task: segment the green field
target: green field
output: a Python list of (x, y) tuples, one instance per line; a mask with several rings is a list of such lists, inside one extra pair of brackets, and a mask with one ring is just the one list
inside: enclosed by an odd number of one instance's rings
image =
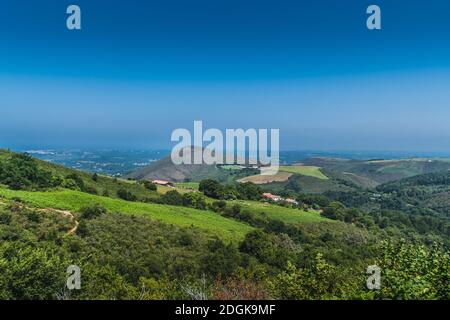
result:
[(328, 180), (329, 178), (321, 172), (320, 167), (312, 166), (280, 166), (279, 170), (281, 171), (288, 172), (301, 175), (314, 177), (320, 179), (324, 180)]
[(264, 213), (271, 219), (278, 220), (282, 221), (286, 223), (298, 223), (311, 222), (334, 221), (329, 219), (322, 217), (318, 211), (307, 211), (270, 204), (262, 202), (252, 201), (235, 201), (241, 205), (243, 211), (247, 211), (256, 214), (260, 214)]
[(279, 172), (273, 175), (261, 175), (261, 174), (245, 177), (238, 180), (237, 181), (241, 183), (249, 182), (257, 184), (265, 184), (275, 182), (282, 182), (287, 181), (292, 174), (293, 173), (287, 172)]
[(197, 182), (182, 182), (178, 183), (175, 183), (175, 185), (177, 188), (184, 189), (193, 190), (197, 191), (199, 187), (199, 183)]
[(230, 241), (238, 241), (243, 239), (246, 233), (254, 229), (250, 226), (235, 220), (225, 218), (217, 214), (210, 211), (198, 210), (189, 208), (147, 203), (133, 202), (92, 195), (72, 190), (65, 190), (42, 192), (16, 191), (0, 187), (0, 196), (8, 199), (19, 198), (30, 205), (40, 208), (53, 208), (75, 212), (79, 211), (82, 207), (97, 204), (101, 205), (112, 212), (141, 215), (152, 219), (182, 227), (188, 227), (192, 226), (200, 228), (225, 240)]

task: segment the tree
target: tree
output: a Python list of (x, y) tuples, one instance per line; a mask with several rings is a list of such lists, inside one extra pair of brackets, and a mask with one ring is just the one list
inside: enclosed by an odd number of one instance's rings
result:
[(262, 190), (255, 184), (250, 182), (246, 183), (238, 184), (237, 186), (237, 190), (239, 194), (239, 198), (245, 200), (257, 200), (261, 199)]
[(202, 180), (199, 184), (199, 191), (204, 193), (206, 196), (217, 199), (223, 199), (224, 195), (224, 191), (223, 187), (220, 183), (215, 180), (209, 179), (205, 179), (207, 180)]
[(375, 263), (381, 268), (381, 289), (376, 292), (376, 297), (383, 299), (442, 299), (446, 300), (450, 299), (450, 255), (441, 245), (435, 244), (430, 247), (426, 247), (422, 245), (410, 244), (403, 241), (396, 243), (384, 242), (379, 250), (379, 257)]
[[(274, 299), (295, 300), (319, 300), (343, 298), (351, 298), (358, 297), (357, 291), (359, 287), (357, 283), (360, 279), (358, 277), (344, 276), (342, 271), (325, 261), (319, 252), (314, 259), (311, 266), (303, 268), (298, 268), (291, 263), (288, 263), (287, 269), (268, 281), (268, 286), (272, 294)], [(350, 285), (347, 282), (355, 282)]]
[(151, 191), (157, 191), (157, 185), (153, 183), (150, 181), (146, 180), (142, 180), (142, 182), (141, 182), (143, 186), (147, 189)]
[(54, 186), (59, 181), (56, 179), (52, 179), (51, 173), (39, 167), (35, 159), (27, 154), (13, 154), (8, 158), (0, 162), (0, 183), (8, 185), (10, 188), (15, 190), (31, 188), (46, 188)]
[(131, 201), (136, 201), (137, 199), (137, 197), (135, 195), (128, 191), (122, 188), (117, 191), (117, 193), (118, 197), (124, 200)]
[(11, 243), (0, 244), (0, 299), (29, 299), (33, 300), (54, 299), (57, 292), (65, 285), (66, 269), (71, 263), (62, 256), (56, 246), (50, 244), (42, 247), (36, 247), (18, 242)]
[(169, 205), (174, 205), (179, 206), (183, 205), (183, 198), (181, 194), (177, 191), (175, 190), (171, 190), (164, 194), (161, 198), (162, 202)]
[(189, 192), (182, 195), (182, 202), (183, 206), (187, 206), (203, 210), (206, 209), (207, 205), (203, 195), (199, 193), (193, 192)]
[(84, 207), (80, 209), (81, 217), (85, 219), (92, 219), (97, 217), (101, 215), (106, 213), (107, 211), (103, 206), (96, 204), (97, 205), (93, 205), (86, 207)]
[(232, 243), (225, 245), (221, 240), (215, 239), (209, 243), (208, 248), (210, 252), (203, 258), (203, 270), (209, 275), (215, 277), (219, 276), (228, 277), (235, 271), (239, 264), (240, 258), (238, 251)]

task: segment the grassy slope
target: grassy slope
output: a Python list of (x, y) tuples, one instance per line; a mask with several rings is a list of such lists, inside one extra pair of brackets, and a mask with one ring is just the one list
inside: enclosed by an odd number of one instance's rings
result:
[[(265, 213), (270, 219), (278, 220), (288, 223), (319, 222), (327, 221), (330, 222), (335, 222), (332, 220), (322, 217), (319, 212), (314, 210), (306, 211), (287, 207), (283, 207), (275, 204), (270, 204), (266, 202), (239, 200), (235, 200), (231, 201), (227, 201), (228, 205), (232, 205), (237, 203), (241, 206), (243, 211), (251, 212), (257, 215)], [(175, 189), (170, 187), (158, 186), (158, 192), (163, 193)], [(216, 201), (216, 200), (206, 197), (205, 199), (210, 203)], [(178, 187), (174, 188), (179, 192), (183, 193), (183, 189)]]
[(197, 191), (199, 187), (199, 183), (197, 182), (181, 182), (179, 183), (175, 183), (176, 187), (180, 188), (181, 189), (188, 189), (190, 191)]
[(256, 214), (260, 214), (265, 213), (270, 219), (279, 220), (288, 223), (320, 222), (329, 221), (327, 222), (334, 221), (329, 219), (322, 217), (318, 211), (307, 211), (296, 209), (279, 206), (261, 202), (253, 201), (237, 201), (241, 206), (243, 211), (247, 211), (252, 212)]
[(263, 184), (275, 182), (280, 182), (287, 181), (288, 179), (292, 174), (293, 173), (285, 172), (278, 172), (277, 174), (273, 175), (255, 175), (247, 177), (242, 178), (238, 180), (237, 181), (241, 183), (250, 182), (257, 184)]
[(302, 161), (304, 164), (312, 166), (318, 166), (330, 170), (334, 170), (340, 172), (347, 172), (373, 180), (378, 184), (393, 181), (420, 174), (450, 170), (450, 163), (444, 159), (412, 159), (380, 160), (353, 160), (322, 158), (310, 158)]
[(324, 180), (328, 180), (329, 178), (320, 171), (320, 167), (314, 166), (280, 166), (280, 171), (288, 172), (301, 175), (314, 177), (320, 179)]
[(183, 227), (187, 227), (194, 226), (205, 230), (220, 237), (225, 240), (242, 240), (246, 233), (253, 229), (251, 226), (237, 221), (225, 218), (215, 213), (209, 211), (205, 211), (189, 208), (155, 204), (134, 202), (128, 202), (123, 200), (97, 196), (71, 190), (66, 190), (43, 192), (15, 191), (4, 188), (0, 188), (0, 195), (8, 199), (15, 197), (19, 198), (33, 206), (44, 208), (48, 207), (73, 211), (77, 211), (84, 206), (95, 204), (100, 204), (110, 211), (144, 216), (167, 223)]
[[(91, 173), (84, 172), (37, 159), (35, 160), (41, 168), (52, 172), (53, 174), (65, 177), (71, 174), (76, 174), (84, 181), (85, 185), (96, 189), (99, 195), (103, 195), (106, 191), (110, 197), (118, 198), (117, 193), (118, 189), (125, 189), (142, 199), (155, 197), (155, 192), (150, 191), (134, 181), (131, 181), (123, 179), (116, 179), (106, 176), (98, 175), (98, 180), (94, 181)], [(14, 153), (1, 149), (0, 150), (0, 161), (9, 157)]]

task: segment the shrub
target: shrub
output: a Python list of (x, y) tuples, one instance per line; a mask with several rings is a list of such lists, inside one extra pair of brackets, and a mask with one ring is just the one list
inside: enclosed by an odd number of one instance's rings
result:
[(215, 211), (216, 212), (223, 212), (225, 209), (227, 205), (226, 201), (222, 200), (218, 200), (220, 201), (214, 201), (211, 205), (211, 210)]
[(53, 181), (51, 173), (40, 168), (35, 159), (26, 154), (13, 154), (11, 157), (0, 162), (0, 182), (9, 186), (10, 188), (15, 190), (31, 188), (45, 188), (53, 186), (56, 181)]
[(137, 197), (135, 195), (128, 191), (122, 188), (117, 191), (117, 196), (122, 199), (128, 201), (136, 201), (137, 199)]
[(85, 219), (92, 219), (97, 217), (107, 212), (107, 210), (102, 206), (97, 204), (95, 205), (84, 207), (80, 209), (81, 217)]
[(97, 189), (95, 187), (91, 186), (86, 186), (85, 188), (85, 192), (89, 193), (90, 194), (97, 195), (98, 193)]
[(1, 213), (0, 211), (0, 224), (4, 224), (7, 225), (11, 223), (12, 217), (11, 213), (2, 211)]
[(216, 199), (223, 199), (224, 195), (224, 189), (222, 185), (218, 182), (214, 180), (210, 179), (205, 179), (207, 180), (202, 180), (199, 184), (199, 191), (205, 193), (203, 194), (207, 196)]
[(183, 205), (183, 198), (181, 194), (177, 191), (176, 190), (172, 190), (170, 191), (169, 191), (162, 196), (161, 199), (164, 204), (173, 205), (179, 205), (177, 206)]
[(143, 180), (142, 182), (141, 180), (141, 184), (147, 189), (151, 191), (157, 191), (157, 187), (156, 184), (153, 183), (147, 180)]

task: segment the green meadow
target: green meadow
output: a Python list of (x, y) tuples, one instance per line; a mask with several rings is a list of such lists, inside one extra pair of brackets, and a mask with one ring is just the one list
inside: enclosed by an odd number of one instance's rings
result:
[(243, 211), (251, 212), (255, 214), (266, 214), (270, 219), (282, 221), (286, 223), (296, 223), (334, 221), (326, 218), (325, 218), (320, 215), (319, 211), (312, 210), (308, 211), (280, 206), (266, 203), (262, 202), (252, 201), (235, 201), (241, 205)]
[(312, 166), (280, 166), (279, 170), (284, 172), (288, 172), (301, 175), (314, 177), (320, 179), (324, 180), (328, 180), (329, 178), (325, 175), (324, 175), (320, 169), (320, 167)]
[(197, 191), (199, 187), (199, 183), (197, 182), (181, 182), (179, 183), (175, 183), (176, 188), (185, 189)]
[(41, 192), (19, 191), (12, 190), (0, 187), (0, 198), (11, 199), (18, 198), (31, 206), (42, 208), (52, 208), (77, 212), (83, 207), (95, 204), (101, 205), (111, 212), (127, 214), (133, 214), (143, 216), (166, 223), (182, 227), (188, 227), (193, 226), (204, 230), (212, 235), (216, 235), (222, 239), (228, 241), (239, 241), (243, 239), (246, 233), (254, 229), (253, 227), (235, 220), (225, 218), (214, 212), (183, 207), (163, 205), (150, 203), (132, 202), (106, 197), (92, 195), (76, 191), (64, 189), (55, 191)]

